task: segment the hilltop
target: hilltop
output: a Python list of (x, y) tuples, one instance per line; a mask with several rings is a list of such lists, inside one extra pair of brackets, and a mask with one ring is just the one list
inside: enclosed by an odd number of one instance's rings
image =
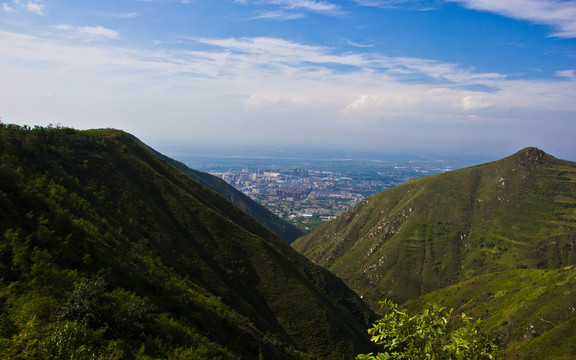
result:
[(231, 203), (163, 160), (122, 131), (108, 129), (84, 131), (64, 128), (34, 128), (0, 125), (0, 316), (0, 355), (9, 358), (104, 358), (109, 359), (160, 358), (237, 359), (241, 358), (288, 359), (326, 358), (347, 359), (371, 349), (365, 330), (372, 318), (372, 313), (342, 281), (297, 253), (284, 241)]

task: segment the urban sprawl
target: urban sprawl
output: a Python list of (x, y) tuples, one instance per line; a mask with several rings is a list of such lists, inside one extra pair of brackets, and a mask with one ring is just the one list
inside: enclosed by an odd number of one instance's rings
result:
[(335, 218), (370, 195), (397, 185), (415, 177), (442, 172), (445, 168), (438, 168), (437, 164), (418, 163), (400, 166), (389, 164), (378, 169), (373, 168), (365, 169), (352, 166), (347, 169), (328, 170), (324, 169), (304, 169), (300, 168), (290, 169), (230, 169), (226, 171), (209, 171), (213, 174), (220, 177), (282, 218), (291, 222), (305, 231), (311, 230), (324, 222)]

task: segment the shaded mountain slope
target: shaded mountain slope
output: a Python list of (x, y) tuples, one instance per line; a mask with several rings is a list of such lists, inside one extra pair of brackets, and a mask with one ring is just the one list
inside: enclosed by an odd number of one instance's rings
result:
[(576, 163), (557, 159), (535, 148), (526, 148), (511, 156), (495, 162), (441, 174), (416, 179), (368, 198), (336, 220), (297, 240), (292, 246), (311, 259), (338, 275), (353, 289), (372, 305), (384, 298), (390, 298), (400, 303), (479, 275), (519, 268), (534, 269), (553, 269), (576, 263)]
[(293, 225), (283, 220), (269, 210), (246, 195), (239, 191), (222, 179), (207, 173), (195, 170), (178, 161), (168, 157), (158, 152), (144, 144), (135, 138), (139, 142), (159, 157), (163, 159), (184, 173), (208, 188), (218, 193), (226, 199), (251, 216), (267, 228), (281, 237), (289, 243), (291, 243), (303, 234), (300, 230)]
[(24, 128), (0, 124), (0, 352), (4, 357), (35, 358), (131, 358), (288, 359), (314, 357), (346, 359), (371, 349), (364, 331), (372, 313), (340, 280), (292, 250), (287, 243), (223, 198), (160, 159), (123, 132), (112, 130), (79, 131), (59, 128)]

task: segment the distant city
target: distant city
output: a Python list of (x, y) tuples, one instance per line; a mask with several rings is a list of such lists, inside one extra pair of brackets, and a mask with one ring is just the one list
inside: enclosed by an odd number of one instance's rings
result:
[(334, 219), (367, 197), (383, 190), (400, 184), (412, 178), (441, 172), (446, 170), (435, 167), (426, 167), (419, 166), (382, 166), (381, 171), (375, 170), (370, 172), (353, 168), (347, 170), (342, 168), (335, 170), (327, 169), (314, 169), (296, 168), (292, 169), (268, 168), (255, 168), (229, 169), (225, 172), (212, 170), (208, 172), (223, 179), (282, 218), (291, 222), (306, 231), (311, 230), (326, 221)]
[(306, 232), (315, 228), (327, 221), (334, 219), (370, 195), (403, 183), (413, 178), (440, 173), (478, 163), (473, 159), (454, 159), (450, 160), (412, 155), (398, 155), (390, 156), (369, 154), (357, 154), (353, 157), (345, 154), (321, 154), (315, 153), (313, 158), (304, 158), (305, 154), (292, 154), (292, 158), (281, 152), (267, 153), (219, 154), (218, 156), (186, 152), (171, 155), (184, 162), (190, 167), (210, 173), (223, 179), (234, 187), (266, 207), (280, 217), (294, 224)]

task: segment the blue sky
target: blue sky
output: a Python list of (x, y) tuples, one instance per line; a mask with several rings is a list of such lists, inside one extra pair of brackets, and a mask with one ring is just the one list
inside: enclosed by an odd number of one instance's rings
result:
[(537, 146), (558, 157), (576, 159), (576, 1), (556, 0), (351, 0), (345, 1), (323, 0), (0, 0), (0, 115), (2, 122), (35, 125), (58, 124), (82, 129), (104, 127), (124, 129), (160, 150), (168, 144), (252, 145), (394, 151), (419, 151), (508, 155), (526, 146)]

